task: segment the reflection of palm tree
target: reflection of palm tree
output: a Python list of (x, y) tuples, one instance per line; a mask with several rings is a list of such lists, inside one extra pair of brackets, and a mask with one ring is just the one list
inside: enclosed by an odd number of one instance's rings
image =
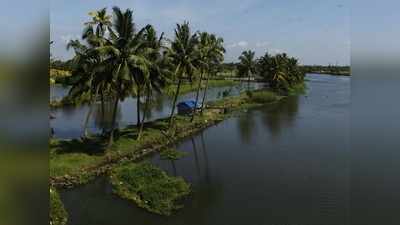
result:
[(200, 170), (198, 157), (197, 152), (197, 150), (194, 138), (192, 136), (191, 140), (194, 153), (195, 160), (196, 170), (199, 177), (200, 177)]
[(205, 176), (207, 183), (211, 184), (210, 183), (209, 168), (209, 166), (208, 156), (205, 143), (204, 138), (204, 132), (202, 131), (200, 136), (201, 138), (203, 152), (204, 156), (205, 164)]
[(175, 161), (174, 160), (170, 160), (171, 162), (171, 163), (173, 170), (173, 174), (176, 178), (177, 174), (177, 170), (176, 168)]
[(241, 137), (242, 141), (246, 143), (250, 143), (251, 142), (251, 138), (253, 134), (255, 127), (254, 115), (252, 110), (249, 110), (248, 112), (238, 118), (238, 122), (239, 130)]
[(298, 106), (299, 96), (291, 96), (273, 105), (263, 112), (262, 120), (264, 125), (268, 128), (273, 136), (278, 136), (281, 132), (283, 125), (289, 125), (293, 123), (296, 118), (298, 111)]
[[(112, 102), (110, 101), (106, 101), (105, 103), (100, 106), (97, 105), (94, 112), (94, 117), (95, 127), (100, 129), (102, 130), (102, 134), (106, 134), (111, 128), (112, 124), (113, 108)], [(121, 120), (122, 116), (120, 108), (118, 111), (117, 109), (116, 123)]]

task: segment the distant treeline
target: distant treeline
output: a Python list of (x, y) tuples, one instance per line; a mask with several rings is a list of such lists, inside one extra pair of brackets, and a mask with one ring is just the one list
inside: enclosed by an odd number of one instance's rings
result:
[(318, 65), (301, 65), (303, 66), (299, 66), (303, 69), (304, 72), (309, 73), (317, 73), (326, 74), (341, 75), (345, 75), (349, 76), (351, 74), (350, 70), (350, 66), (338, 66), (330, 65), (326, 66)]
[[(326, 66), (322, 65), (300, 65), (299, 67), (306, 73), (319, 73), (323, 74), (344, 75), (350, 75), (351, 73), (350, 66), (338, 66), (330, 65)], [(221, 71), (218, 75), (225, 76), (235, 76), (237, 75), (238, 67), (239, 63), (235, 63), (231, 62), (229, 63), (223, 63), (221, 66)]]
[(72, 58), (71, 60), (63, 61), (58, 59), (56, 60), (51, 59), (53, 60), (50, 60), (50, 67), (51, 69), (62, 70), (71, 71), (72, 69)]

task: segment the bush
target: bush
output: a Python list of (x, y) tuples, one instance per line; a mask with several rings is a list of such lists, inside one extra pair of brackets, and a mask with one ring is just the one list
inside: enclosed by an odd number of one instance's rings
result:
[(249, 97), (252, 102), (257, 103), (262, 103), (260, 104), (273, 102), (277, 100), (278, 100), (278, 98), (276, 94), (272, 92), (266, 91), (261, 91), (259, 92), (253, 92)]
[(111, 174), (111, 183), (113, 184), (115, 193), (124, 198), (134, 201), (141, 207), (158, 214), (165, 215), (170, 215), (173, 211), (183, 207), (177, 204), (177, 201), (190, 193), (190, 185), (185, 182), (182, 178), (172, 177), (168, 176), (165, 172), (154, 166), (149, 163), (134, 164), (132, 163), (126, 163), (114, 169)]

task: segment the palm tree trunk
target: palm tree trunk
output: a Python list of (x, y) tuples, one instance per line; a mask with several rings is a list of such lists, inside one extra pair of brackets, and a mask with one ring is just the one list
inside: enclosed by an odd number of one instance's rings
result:
[(84, 138), (87, 138), (88, 137), (88, 133), (87, 128), (90, 117), (93, 110), (93, 106), (97, 100), (98, 93), (99, 89), (99, 85), (96, 89), (95, 95), (93, 99), (91, 99), (88, 113), (87, 114), (84, 125)]
[(247, 87), (248, 91), (250, 91), (250, 79), (251, 73), (248, 74), (248, 78)]
[(199, 98), (199, 94), (201, 87), (202, 80), (203, 78), (203, 73), (204, 75), (203, 71), (200, 76), (200, 78), (198, 86), (196, 95), (195, 106), (192, 113), (191, 122), (193, 122), (197, 108)]
[(137, 99), (137, 127), (141, 126), (140, 125), (140, 117), (141, 119), (140, 112), (140, 104), (141, 90), (139, 85), (138, 84)]
[(102, 134), (106, 133), (105, 132), (104, 123), (105, 125), (104, 119), (105, 121), (105, 111), (104, 98), (104, 94), (103, 89), (100, 93), (101, 103), (101, 123), (103, 124), (102, 127)]
[(144, 124), (145, 119), (147, 110), (149, 110), (150, 93), (150, 89), (147, 90), (146, 102), (143, 114), (142, 123), (141, 121), (140, 127), (137, 138), (137, 140), (139, 140), (141, 136), (143, 130)]
[(209, 78), (210, 74), (207, 75), (207, 76), (205, 88), (202, 100), (201, 113), (202, 115), (204, 107), (206, 98), (206, 96), (208, 88)]
[(111, 147), (113, 143), (114, 139), (114, 134), (115, 128), (116, 118), (118, 107), (118, 103), (119, 99), (117, 95), (114, 103), (113, 112), (111, 127), (111, 130), (109, 140), (108, 147)]
[(169, 128), (171, 128), (173, 122), (174, 114), (176, 106), (177, 99), (179, 95), (182, 79), (183, 78), (179, 78), (179, 79), (176, 91), (173, 102), (171, 113), (169, 121)]

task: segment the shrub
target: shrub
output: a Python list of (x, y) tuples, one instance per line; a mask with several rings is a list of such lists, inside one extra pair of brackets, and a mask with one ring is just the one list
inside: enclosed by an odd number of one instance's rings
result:
[(256, 92), (252, 93), (249, 97), (252, 102), (259, 103), (268, 103), (276, 101), (278, 98), (276, 94), (272, 92), (266, 91), (259, 91), (261, 92)]

